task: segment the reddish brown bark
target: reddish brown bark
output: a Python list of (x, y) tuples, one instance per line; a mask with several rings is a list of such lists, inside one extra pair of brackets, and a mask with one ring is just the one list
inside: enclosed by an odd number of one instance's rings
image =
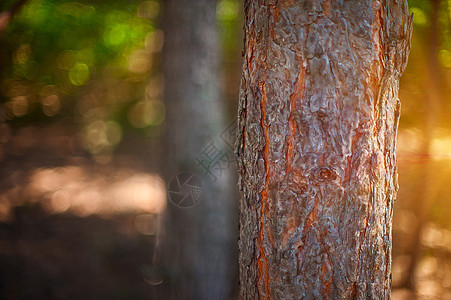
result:
[(411, 24), (406, 3), (399, 1), (245, 1), (245, 53), (239, 111), (238, 153), (239, 185), (241, 194), (240, 223), (240, 297), (244, 299), (257, 298), (269, 299), (390, 298), (391, 235), (392, 207), (397, 187), (395, 160), (396, 136), (400, 105), (397, 95), (399, 78), (406, 65), (410, 44)]

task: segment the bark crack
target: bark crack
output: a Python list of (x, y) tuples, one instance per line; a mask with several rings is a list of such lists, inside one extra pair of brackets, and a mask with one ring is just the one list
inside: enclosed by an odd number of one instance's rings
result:
[(290, 112), (288, 120), (290, 131), (288, 135), (287, 141), (286, 166), (286, 172), (287, 176), (291, 169), (292, 159), (294, 138), (296, 133), (296, 122), (294, 117), (297, 107), (297, 102), (302, 100), (304, 98), (305, 84), (305, 69), (303, 66), (303, 61), (301, 57), (302, 56), (298, 56), (298, 63), (300, 68), (299, 73), (294, 84), (294, 89), (293, 87), (294, 92), (290, 95), (289, 104), (289, 108)]
[[(259, 270), (259, 277), (257, 281), (257, 286), (263, 280), (266, 296), (267, 299), (270, 299), (269, 292), (269, 273), (267, 259), (266, 255), (264, 251), (265, 247), (263, 246), (265, 235), (265, 218), (268, 201), (268, 187), (270, 178), (269, 161), (269, 141), (268, 127), (264, 122), (267, 111), (266, 112), (267, 99), (265, 81), (264, 83), (265, 77), (260, 84), (262, 95), (262, 112), (261, 125), (264, 131), (265, 142), (264, 153), (264, 161), (266, 173), (265, 186), (261, 194), (262, 199), (261, 202), (261, 213), (259, 231), (259, 245), (260, 251), (259, 256), (257, 259), (257, 266)], [(260, 293), (260, 289), (257, 288), (259, 293), (259, 298), (261, 297)]]

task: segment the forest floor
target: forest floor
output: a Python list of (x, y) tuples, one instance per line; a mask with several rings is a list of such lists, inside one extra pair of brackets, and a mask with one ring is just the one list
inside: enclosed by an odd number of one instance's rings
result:
[[(0, 129), (0, 299), (168, 299), (171, 293), (169, 283), (161, 281), (159, 268), (154, 265), (154, 256), (159, 234), (160, 214), (165, 208), (165, 184), (153, 171), (150, 161), (159, 159), (150, 149), (145, 138), (137, 136), (124, 142), (125, 148), (119, 147), (117, 155), (108, 163), (99, 163), (82, 148), (76, 131), (69, 126), (57, 126), (25, 127), (12, 129), (3, 125)], [(451, 299), (451, 220), (450, 197), (451, 160), (438, 160), (406, 155), (401, 152), (399, 163), (400, 188), (394, 209), (393, 240), (393, 299)], [(406, 288), (411, 258), (416, 249), (420, 252), (414, 278), (417, 282), (416, 293)], [(413, 243), (420, 233), (419, 244)]]
[(76, 142), (76, 132), (64, 127), (45, 126), (14, 129), (2, 127), (0, 150), (0, 299), (157, 299), (157, 287), (148, 284), (158, 232), (158, 215), (164, 207), (164, 183), (135, 157), (123, 157), (106, 164), (96, 163)]

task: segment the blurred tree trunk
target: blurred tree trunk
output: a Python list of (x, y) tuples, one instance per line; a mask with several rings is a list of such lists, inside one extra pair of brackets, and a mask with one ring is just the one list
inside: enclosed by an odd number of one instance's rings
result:
[(240, 213), (240, 299), (264, 298), (269, 299), (386, 299), (390, 298), (391, 270), (391, 232), (393, 203), (397, 188), (395, 149), (400, 105), (398, 98), (399, 77), (406, 66), (410, 46), (411, 24), (406, 3), (402, 1), (245, 1), (245, 52), (238, 121), (238, 166), (240, 175), (239, 184), (241, 196)]
[[(228, 166), (222, 165), (222, 170), (216, 170), (217, 165), (224, 162), (203, 160), (206, 151), (219, 159), (219, 153), (225, 152), (217, 136), (226, 128), (223, 104), (220, 98), (218, 84), (218, 71), (219, 59), (216, 23), (215, 20), (216, 2), (209, 0), (168, 0), (163, 2), (164, 6), (163, 26), (165, 34), (165, 43), (163, 51), (165, 81), (166, 117), (166, 144), (164, 173), (168, 182), (182, 171), (199, 177), (202, 194), (197, 205), (190, 208), (180, 208), (169, 202), (166, 213), (163, 254), (168, 282), (171, 292), (171, 299), (228, 299), (233, 286), (234, 271), (237, 273), (236, 229), (237, 225), (233, 223), (236, 206), (236, 187), (232, 184)], [(208, 152), (213, 143), (215, 153)]]
[(1, 12), (0, 13), (0, 35), (4, 32), (7, 27), (15, 15), (18, 14), (21, 9), (28, 1), (29, 0), (18, 0), (18, 1), (12, 4), (8, 9)]

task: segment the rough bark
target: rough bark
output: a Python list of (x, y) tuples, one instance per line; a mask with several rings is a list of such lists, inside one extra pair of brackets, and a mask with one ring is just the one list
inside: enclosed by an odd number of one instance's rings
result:
[(240, 205), (240, 299), (390, 299), (391, 267), (391, 231), (393, 203), (397, 188), (395, 149), (400, 105), (398, 98), (399, 77), (406, 66), (409, 51), (412, 21), (408, 14), (407, 2), (401, 1), (341, 1), (337, 0), (273, 1), (245, 1), (245, 51), (239, 109), (237, 151), (241, 200)]
[(163, 241), (164, 266), (167, 278), (163, 285), (170, 287), (170, 295), (162, 295), (161, 299), (227, 299), (233, 283), (233, 272), (237, 263), (233, 256), (236, 248), (236, 224), (232, 223), (236, 205), (236, 194), (234, 185), (230, 182), (229, 169), (224, 169), (216, 182), (198, 167), (196, 159), (207, 145), (214, 140), (227, 127), (223, 115), (224, 110), (218, 90), (218, 68), (219, 60), (217, 34), (215, 18), (216, 2), (208, 0), (164, 0), (164, 18), (165, 42), (163, 53), (165, 78), (166, 124), (165, 176), (168, 181), (182, 171), (197, 174), (202, 183), (202, 197), (197, 205), (191, 208), (179, 208), (168, 202)]

